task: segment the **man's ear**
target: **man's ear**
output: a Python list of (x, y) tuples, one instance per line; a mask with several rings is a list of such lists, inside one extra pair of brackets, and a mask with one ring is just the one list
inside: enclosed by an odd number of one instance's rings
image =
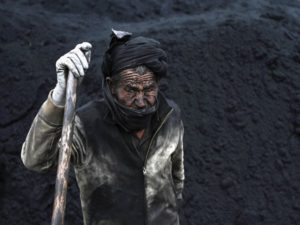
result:
[(112, 94), (115, 94), (115, 88), (112, 81), (111, 77), (107, 77), (106, 80), (107, 83)]

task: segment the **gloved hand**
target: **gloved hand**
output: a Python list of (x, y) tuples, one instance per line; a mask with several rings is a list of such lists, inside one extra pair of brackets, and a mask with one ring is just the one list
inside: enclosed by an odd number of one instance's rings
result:
[(56, 61), (57, 84), (53, 91), (52, 95), (52, 99), (56, 105), (63, 106), (65, 103), (66, 87), (68, 71), (70, 70), (73, 73), (74, 77), (78, 78), (80, 83), (85, 75), (85, 71), (89, 68), (89, 64), (91, 59), (91, 50), (92, 46), (89, 42), (84, 42), (79, 44), (72, 50), (61, 57)]

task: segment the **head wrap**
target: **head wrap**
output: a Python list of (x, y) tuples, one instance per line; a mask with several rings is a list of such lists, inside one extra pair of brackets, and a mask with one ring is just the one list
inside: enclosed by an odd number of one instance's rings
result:
[(159, 78), (166, 76), (167, 72), (167, 56), (164, 50), (162, 50), (159, 42), (153, 39), (139, 36), (139, 37), (132, 38), (132, 34), (128, 32), (112, 30), (111, 39), (110, 44), (108, 49), (105, 53), (102, 65), (102, 71), (105, 78), (109, 76), (113, 76), (117, 74), (121, 71), (125, 69), (132, 68), (142, 65), (146, 66), (149, 69)]
[(160, 47), (160, 43), (153, 39), (142, 37), (131, 38), (132, 34), (127, 32), (112, 30), (111, 41), (108, 49), (105, 53), (102, 65), (102, 70), (104, 78), (103, 84), (104, 98), (111, 112), (113, 120), (127, 132), (137, 131), (145, 128), (149, 123), (153, 114), (157, 111), (159, 104), (158, 98), (153, 107), (142, 109), (132, 109), (120, 104), (112, 95), (109, 87), (106, 81), (107, 77), (115, 76), (125, 69), (132, 68), (142, 65), (146, 66), (149, 69), (155, 74), (157, 78), (161, 78), (165, 76), (167, 72), (167, 55)]

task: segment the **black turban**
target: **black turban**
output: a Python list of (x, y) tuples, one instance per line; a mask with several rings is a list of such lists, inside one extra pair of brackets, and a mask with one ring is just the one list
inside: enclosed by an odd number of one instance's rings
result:
[(104, 78), (116, 75), (121, 71), (125, 69), (132, 68), (143, 65), (149, 69), (159, 78), (166, 76), (167, 72), (167, 56), (164, 50), (162, 50), (159, 42), (153, 39), (139, 36), (140, 37), (132, 37), (132, 34), (127, 32), (122, 31), (118, 31), (112, 30), (111, 41), (108, 49), (105, 53), (103, 60), (102, 66), (102, 70)]

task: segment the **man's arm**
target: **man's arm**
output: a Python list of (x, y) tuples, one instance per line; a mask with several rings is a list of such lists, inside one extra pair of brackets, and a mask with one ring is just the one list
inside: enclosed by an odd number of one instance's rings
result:
[[(64, 109), (64, 107), (56, 105), (53, 101), (51, 96), (52, 94), (52, 90), (47, 99), (42, 106), (39, 111), (34, 120), (28, 133), (25, 141), (22, 147), (21, 157), (23, 162), (26, 167), (32, 170), (39, 171), (44, 171), (54, 167), (57, 163), (60, 140), (61, 135)], [(75, 120), (73, 137), (72, 150), (72, 162), (78, 165), (82, 163), (84, 159), (85, 153), (85, 134), (80, 119), (76, 115)]]
[[(80, 81), (84, 77), (85, 73), (89, 66), (91, 55), (91, 51), (92, 45), (87, 42), (83, 42), (83, 43), (76, 45), (76, 47), (61, 57), (56, 61), (57, 84), (53, 91), (51, 91), (46, 102), (45, 101), (33, 122), (22, 148), (21, 158), (25, 166), (33, 170), (39, 171), (43, 171), (52, 167), (57, 164), (59, 142), (61, 135), (63, 119), (65, 99), (66, 89), (66, 79), (69, 71), (71, 71), (76, 78)], [(83, 128), (79, 118), (75, 116), (75, 122), (72, 146), (72, 159), (75, 164), (80, 164), (83, 159), (85, 151), (85, 136)]]
[(184, 129), (182, 121), (180, 121), (180, 136), (178, 144), (176, 149), (172, 156), (172, 171), (173, 179), (175, 187), (176, 195), (178, 200), (182, 200), (182, 193), (184, 185), (185, 174), (184, 173), (184, 158), (183, 143), (183, 139)]

